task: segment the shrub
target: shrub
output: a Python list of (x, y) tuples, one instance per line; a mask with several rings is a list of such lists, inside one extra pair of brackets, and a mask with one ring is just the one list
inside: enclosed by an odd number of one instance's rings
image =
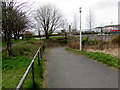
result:
[(88, 41), (88, 44), (91, 45), (97, 45), (98, 43), (98, 41), (96, 40), (92, 40)]
[(60, 43), (65, 44), (68, 44), (67, 40), (60, 40), (59, 44)]
[(13, 51), (13, 56), (16, 56), (21, 55), (26, 56), (30, 54), (31, 52), (31, 55), (34, 50), (34, 47), (31, 45), (27, 44), (26, 46), (23, 46), (19, 48), (19, 47), (14, 48)]
[(82, 40), (82, 44), (85, 45), (97, 45), (98, 43), (98, 41), (96, 40), (89, 40), (89, 38), (87, 37), (83, 37)]
[(96, 40), (88, 40), (88, 38), (83, 38), (82, 40), (82, 44), (85, 45), (97, 45), (99, 42)]
[(118, 37), (113, 37), (111, 40), (112, 43), (119, 42), (120, 42), (120, 35), (116, 36)]
[(88, 41), (89, 38), (87, 37), (82, 37), (82, 41)]
[(79, 49), (79, 42), (72, 42), (74, 43), (70, 43), (67, 45), (71, 48), (75, 49)]

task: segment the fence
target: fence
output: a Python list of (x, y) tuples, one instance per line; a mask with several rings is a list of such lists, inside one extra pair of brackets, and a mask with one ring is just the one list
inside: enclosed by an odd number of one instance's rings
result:
[(40, 68), (40, 58), (42, 58), (42, 55), (44, 51), (45, 47), (45, 45), (42, 45), (38, 50), (35, 55), (27, 69), (19, 83), (16, 88), (16, 90), (19, 90), (22, 86), (24, 82), (25, 81), (28, 74), (31, 68), (32, 70), (32, 79), (34, 85), (34, 62), (37, 56), (38, 56), (38, 64)]

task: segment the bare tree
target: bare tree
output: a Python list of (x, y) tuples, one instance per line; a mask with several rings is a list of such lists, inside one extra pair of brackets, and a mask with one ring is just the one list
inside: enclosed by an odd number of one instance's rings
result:
[(56, 7), (49, 4), (45, 5), (44, 5), (40, 7), (37, 11), (36, 16), (35, 15), (37, 22), (38, 20), (40, 27), (41, 25), (43, 29), (46, 37), (46, 39), (50, 39), (49, 38), (54, 31), (61, 26), (62, 22), (61, 23), (62, 18), (62, 14), (60, 12)]
[(26, 28), (27, 20), (27, 19), (24, 13), (23, 12), (18, 10), (19, 9), (14, 8), (16, 3), (12, 0), (7, 1), (5, 0), (2, 2), (2, 31), (4, 34), (5, 39), (7, 46), (7, 50), (10, 57), (12, 55), (11, 42), (12, 37), (13, 33), (15, 37), (16, 36), (20, 34), (18, 33), (25, 28)]
[[(38, 35), (41, 40), (41, 32), (45, 32), (41, 29), (43, 28), (39, 25), (39, 22), (35, 22), (34, 21), (33, 26), (38, 32)], [(35, 18), (34, 19), (37, 21)]]
[(89, 11), (89, 12), (86, 18), (87, 26), (89, 28), (89, 32), (90, 30), (91, 32), (94, 25), (95, 21), (94, 19), (94, 15), (92, 11), (91, 10), (90, 8)]

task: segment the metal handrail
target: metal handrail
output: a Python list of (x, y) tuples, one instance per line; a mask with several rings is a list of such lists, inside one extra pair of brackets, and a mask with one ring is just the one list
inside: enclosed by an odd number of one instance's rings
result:
[(30, 65), (28, 67), (22, 78), (19, 83), (17, 87), (16, 86), (17, 90), (21, 87), (25, 80), (27, 75), (28, 75), (29, 72), (32, 66), (33, 62), (33, 60)]
[[(34, 69), (33, 71), (34, 67), (34, 63), (35, 59), (37, 56), (38, 54), (38, 63), (39, 61), (39, 53), (41, 57), (42, 55), (44, 50), (44, 45), (42, 45), (38, 50), (32, 60), (26, 71), (23, 76), (16, 88), (16, 90), (19, 90), (22, 86), (31, 68), (32, 68), (32, 72), (33, 84), (34, 82)], [(40, 53), (41, 51), (42, 53)]]

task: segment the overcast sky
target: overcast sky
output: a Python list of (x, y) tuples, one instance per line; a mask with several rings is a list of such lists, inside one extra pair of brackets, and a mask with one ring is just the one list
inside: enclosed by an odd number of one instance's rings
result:
[[(37, 6), (48, 3), (50, 3), (54, 5), (62, 11), (62, 12), (68, 20), (70, 25), (72, 22), (73, 24), (74, 16), (76, 13), (78, 25), (79, 28), (79, 7), (82, 7), (82, 28), (86, 29), (87, 27), (86, 23), (86, 19), (89, 9), (91, 9), (93, 13), (95, 18), (94, 17), (95, 22), (95, 26), (108, 25), (110, 25), (112, 21), (112, 24), (118, 24), (118, 3), (120, 0), (29, 0), (29, 2), (35, 2), (34, 11), (37, 7)], [(17, 0), (23, 2), (27, 1), (28, 3), (28, 0)]]

